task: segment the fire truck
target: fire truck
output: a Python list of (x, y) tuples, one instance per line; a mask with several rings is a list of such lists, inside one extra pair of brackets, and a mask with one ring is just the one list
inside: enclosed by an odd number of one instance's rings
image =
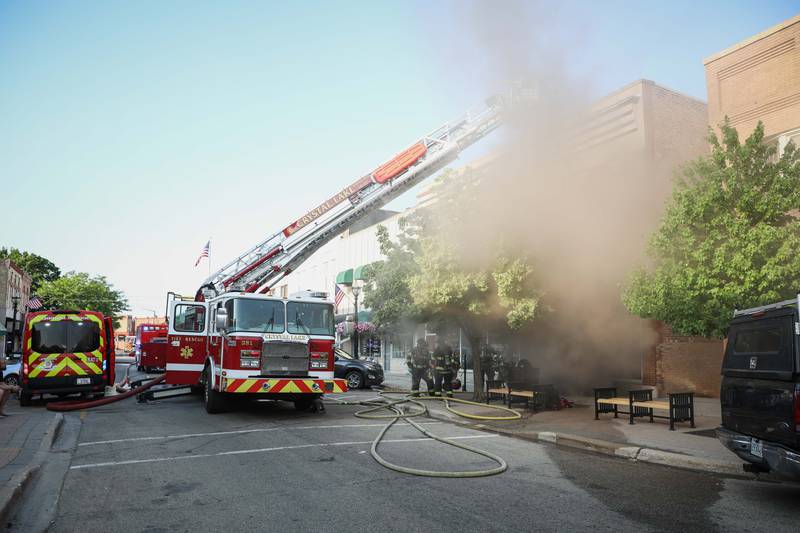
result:
[(269, 236), (207, 278), (192, 299), (169, 293), (167, 300), (168, 340), (165, 380), (167, 384), (201, 387), (206, 409), (209, 413), (223, 412), (230, 397), (247, 396), (293, 401), (297, 409), (304, 409), (315, 403), (323, 394), (345, 392), (347, 388), (344, 380), (334, 378), (334, 308), (327, 294), (309, 291), (285, 298), (271, 297), (271, 289), (322, 246), (352, 225), (455, 160), (463, 149), (481, 140), (500, 125), (514, 95), (491, 97), (482, 109), (468, 113), (420, 138), (388, 161), (369, 172), (279, 231)]
[(166, 362), (167, 334), (167, 325), (140, 325), (136, 327), (135, 348), (135, 362), (139, 371), (148, 371), (165, 368)]
[(79, 392), (82, 396), (95, 395), (104, 396), (106, 386), (113, 386), (115, 377), (115, 347), (112, 320), (99, 312), (89, 311), (56, 310), (27, 313), (25, 323), (23, 341), (22, 377), (20, 400), (22, 406), (29, 406), (33, 395), (55, 394), (61, 396)]

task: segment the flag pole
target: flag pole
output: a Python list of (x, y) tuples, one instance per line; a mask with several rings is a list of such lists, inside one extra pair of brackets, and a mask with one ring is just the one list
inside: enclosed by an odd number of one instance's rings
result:
[(208, 277), (210, 277), (211, 271), (211, 267), (210, 246), (211, 238), (209, 238), (208, 243), (209, 243), (208, 252), (208, 262), (207, 260), (208, 266)]

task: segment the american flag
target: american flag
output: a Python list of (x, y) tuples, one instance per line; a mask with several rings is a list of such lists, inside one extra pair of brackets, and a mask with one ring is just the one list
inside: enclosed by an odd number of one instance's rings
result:
[(203, 248), (195, 264), (196, 268), (199, 264), (202, 258), (208, 258), (209, 254), (210, 243), (210, 239)]
[(336, 284), (335, 287), (335, 311), (338, 311), (339, 306), (343, 300), (345, 295), (344, 291), (340, 288), (338, 284)]
[(30, 298), (26, 304), (26, 308), (34, 310), (39, 309), (44, 306), (43, 305), (42, 301), (40, 300), (38, 296), (35, 295)]

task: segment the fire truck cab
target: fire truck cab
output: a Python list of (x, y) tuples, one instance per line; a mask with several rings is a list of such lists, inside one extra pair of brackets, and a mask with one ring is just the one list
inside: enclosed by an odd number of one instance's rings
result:
[(146, 324), (137, 326), (136, 330), (135, 353), (135, 362), (139, 371), (151, 371), (165, 368), (166, 358), (167, 336), (167, 326), (158, 324), (154, 325)]
[(346, 381), (334, 378), (334, 309), (326, 294), (307, 291), (286, 299), (245, 292), (226, 292), (205, 302), (176, 297), (168, 302), (168, 338), (166, 370), (166, 383), (176, 385), (191, 385), (201, 387), (206, 410), (210, 413), (223, 412), (232, 397), (245, 397), (292, 401), (297, 409), (307, 409), (325, 393), (347, 392)]
[(98, 312), (89, 311), (54, 310), (28, 313), (26, 317), (23, 341), (23, 357), (20, 402), (22, 406), (30, 405), (32, 396), (36, 394), (51, 394), (62, 395), (76, 393), (84, 395), (104, 395), (106, 386), (113, 386), (115, 377), (115, 349), (112, 319)]

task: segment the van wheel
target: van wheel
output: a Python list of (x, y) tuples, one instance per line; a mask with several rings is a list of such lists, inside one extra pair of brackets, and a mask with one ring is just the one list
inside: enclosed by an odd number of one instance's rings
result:
[(213, 377), (211, 374), (210, 366), (207, 366), (204, 371), (204, 380), (205, 384), (203, 398), (206, 411), (210, 414), (217, 414), (225, 411), (226, 401), (224, 394), (213, 390)]
[(31, 405), (32, 401), (32, 394), (30, 393), (20, 392), (19, 397), (20, 406), (26, 407)]

